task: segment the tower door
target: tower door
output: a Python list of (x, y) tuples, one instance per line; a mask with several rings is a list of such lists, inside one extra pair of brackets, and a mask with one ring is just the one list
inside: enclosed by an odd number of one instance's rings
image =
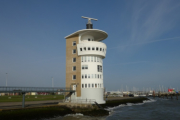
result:
[(73, 90), (76, 90), (76, 85), (73, 85)]

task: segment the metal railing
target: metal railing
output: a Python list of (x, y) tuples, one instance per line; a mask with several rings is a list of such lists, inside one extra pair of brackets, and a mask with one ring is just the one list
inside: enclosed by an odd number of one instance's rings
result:
[(17, 93), (32, 92), (76, 92), (70, 88), (60, 87), (19, 87), (7, 86), (9, 87), (4, 86), (0, 86), (0, 93)]
[(78, 103), (83, 104), (81, 103), (86, 104), (90, 104), (96, 102), (96, 100), (94, 99), (73, 99), (72, 98), (71, 103)]

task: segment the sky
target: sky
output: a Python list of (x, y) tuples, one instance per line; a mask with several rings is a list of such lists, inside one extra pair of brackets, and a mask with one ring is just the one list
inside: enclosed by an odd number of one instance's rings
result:
[(52, 87), (52, 76), (54, 81), (54, 87), (65, 87), (66, 42), (64, 37), (79, 30), (87, 28), (86, 27), (87, 20), (80, 17), (85, 16), (98, 19), (98, 21), (92, 21), (93, 23), (94, 29), (99, 29), (108, 33), (108, 38), (103, 41), (107, 46), (107, 50), (106, 57), (103, 61), (104, 86), (108, 91), (113, 90), (131, 90), (133, 87), (139, 89), (159, 89), (159, 86), (166, 88), (170, 87), (175, 88), (180, 90), (180, 1), (178, 0), (124, 0), (82, 0), (68, 0), (64, 1), (60, 0), (0, 0), (0, 86), (5, 86), (7, 81), (7, 86), (20, 86), (43, 87)]

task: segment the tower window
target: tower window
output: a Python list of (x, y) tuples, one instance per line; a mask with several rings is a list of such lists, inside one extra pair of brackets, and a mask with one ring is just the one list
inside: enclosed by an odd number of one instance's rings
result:
[(97, 84), (95, 84), (95, 88), (97, 88)]
[(100, 51), (102, 51), (102, 48), (100, 48)]
[(88, 84), (89, 89), (90, 88), (90, 84)]
[(94, 46), (93, 48), (92, 46), (92, 50), (95, 50)]
[(88, 41), (90, 41), (90, 38), (88, 38)]
[(85, 84), (85, 88), (87, 88), (87, 84)]
[(76, 78), (76, 75), (73, 75), (73, 80), (77, 79)]
[(73, 41), (73, 46), (77, 45), (76, 44), (76, 41)]
[(76, 52), (76, 49), (73, 49), (73, 54), (77, 53)]
[(73, 71), (76, 71), (76, 66), (73, 66)]
[(82, 80), (84, 77), (84, 75), (82, 75)]
[(88, 74), (88, 78), (90, 78), (90, 74)]
[(85, 78), (87, 78), (87, 74), (85, 74)]
[(98, 72), (102, 72), (102, 66), (101, 65), (97, 65), (97, 70)]
[(80, 51), (82, 51), (82, 48), (80, 48)]
[(76, 62), (76, 58), (73, 58), (73, 62)]
[(84, 47), (85, 52), (86, 51), (86, 47)]
[(92, 84), (92, 88), (94, 88), (94, 84)]
[(90, 47), (88, 47), (88, 50), (90, 50)]
[(84, 84), (82, 84), (82, 88), (84, 88)]
[(98, 49), (100, 48), (96, 47), (96, 51), (98, 51)]

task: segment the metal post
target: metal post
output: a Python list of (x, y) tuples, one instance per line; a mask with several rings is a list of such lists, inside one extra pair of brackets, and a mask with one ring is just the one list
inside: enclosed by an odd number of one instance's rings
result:
[(23, 95), (22, 104), (22, 108), (25, 108), (25, 92), (23, 92), (22, 95)]

